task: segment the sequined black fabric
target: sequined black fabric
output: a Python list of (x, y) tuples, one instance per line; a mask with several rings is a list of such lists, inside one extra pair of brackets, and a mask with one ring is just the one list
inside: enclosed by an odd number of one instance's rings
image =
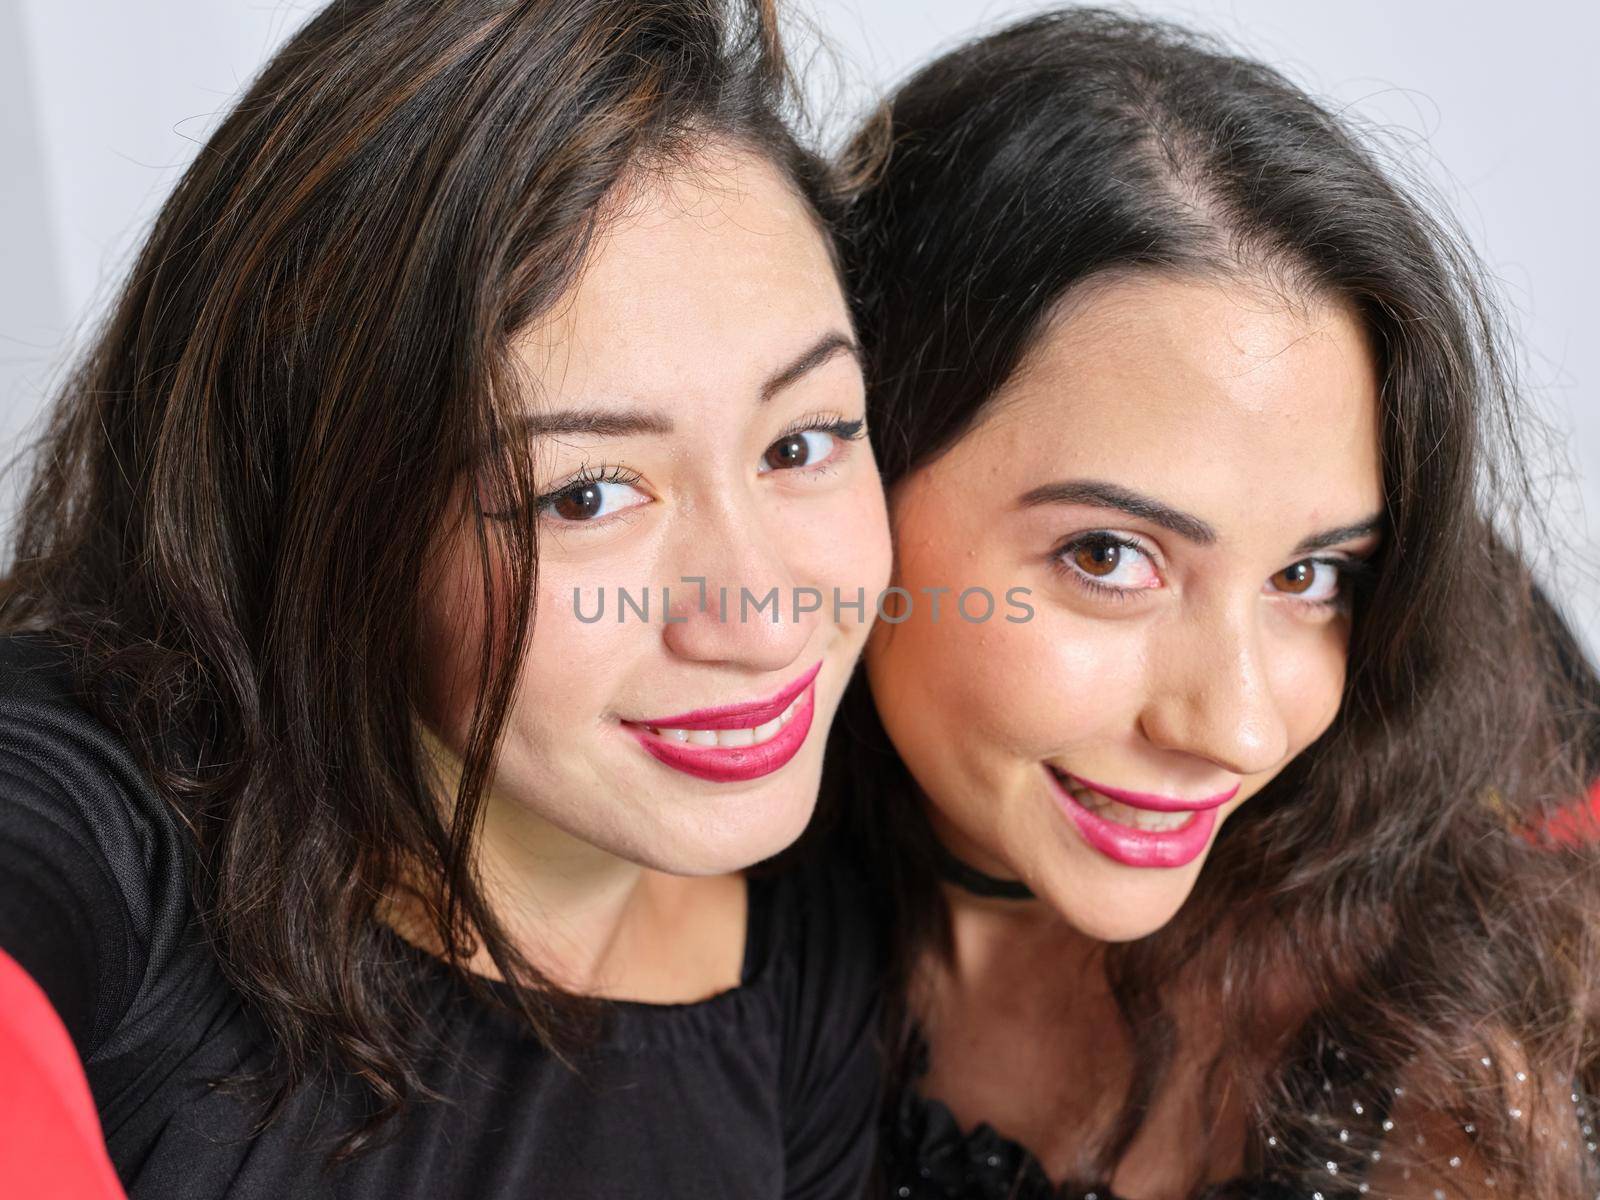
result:
[[(919, 1094), (914, 1086), (905, 1088), (890, 1106), (880, 1145), (880, 1178), (886, 1181), (890, 1200), (1122, 1200), (1105, 1184), (1066, 1183), (1058, 1187), (1052, 1184), (1038, 1160), (1023, 1146), (1005, 1137), (986, 1123), (964, 1132), (947, 1106)], [(1208, 1189), (1198, 1200), (1300, 1200), (1299, 1194), (1273, 1181), (1240, 1179)], [(913, 1044), (913, 1083), (927, 1071), (927, 1046), (918, 1039)]]
[[(917, 1085), (927, 1072), (929, 1057), (926, 1041), (914, 1033), (908, 1052), (907, 1085), (890, 1102), (880, 1137), (878, 1177), (882, 1194), (893, 1200), (1123, 1200), (1107, 1184), (1070, 1181), (1054, 1186), (1034, 1154), (985, 1123), (964, 1132), (947, 1105), (919, 1094)], [(1326, 1113), (1340, 1113), (1336, 1149), (1307, 1163), (1292, 1164), (1275, 1138), (1267, 1137), (1263, 1168), (1255, 1175), (1212, 1186), (1194, 1200), (1363, 1200), (1367, 1197), (1366, 1170), (1403, 1133), (1391, 1117), (1392, 1104), (1403, 1095), (1403, 1088), (1380, 1087), (1337, 1047), (1313, 1057), (1316, 1101), (1308, 1104)], [(1600, 1163), (1600, 1140), (1594, 1103), (1573, 1091), (1572, 1152)]]

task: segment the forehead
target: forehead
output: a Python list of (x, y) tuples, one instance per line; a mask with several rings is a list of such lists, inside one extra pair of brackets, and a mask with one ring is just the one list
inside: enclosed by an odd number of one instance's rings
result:
[(766, 375), (778, 355), (831, 324), (848, 328), (847, 311), (829, 249), (815, 215), (774, 165), (754, 152), (712, 147), (691, 161), (640, 175), (621, 190), (573, 289), (546, 319), (519, 337), (519, 355), (545, 380), (547, 397), (583, 392), (587, 402), (666, 394), (683, 399), (714, 387), (738, 387)]
[(1024, 476), (1107, 478), (1218, 519), (1288, 502), (1303, 510), (1307, 498), (1327, 500), (1317, 510), (1381, 507), (1377, 371), (1360, 318), (1349, 306), (1330, 302), (1290, 302), (1276, 292), (1247, 281), (1189, 279), (1147, 274), (1098, 282), (1074, 296), (1044, 331), (1030, 355), (965, 444)]

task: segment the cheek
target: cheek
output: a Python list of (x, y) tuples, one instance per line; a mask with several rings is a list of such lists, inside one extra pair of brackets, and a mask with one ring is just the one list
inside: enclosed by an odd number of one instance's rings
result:
[[(572, 739), (575, 715), (597, 715), (603, 706), (604, 681), (614, 679), (626, 658), (624, 642), (646, 626), (634, 620), (619, 626), (615, 619), (615, 568), (596, 567), (591, 573), (546, 565), (541, 567), (530, 629), (521, 658), (516, 689), (508, 715), (507, 731), (518, 745), (558, 750)], [(477, 700), (483, 643), (490, 634), (482, 574), (475, 538), (469, 531), (456, 537), (439, 559), (440, 564), (423, 609), (426, 703), (425, 717), (454, 750), (462, 751)], [(496, 621), (504, 620), (514, 600), (509, 572), (491, 555)], [(606, 619), (590, 623), (578, 620), (577, 611), (593, 616), (602, 582), (606, 585)]]
[[(634, 677), (634, 667), (661, 638), (663, 585), (654, 581), (651, 564), (609, 558), (582, 565), (547, 561), (541, 565), (533, 623), (519, 670), (519, 689), (511, 711), (510, 730), (516, 737), (518, 751), (537, 750), (546, 762), (555, 763), (588, 746), (587, 736), (612, 717), (620, 683)], [(634, 608), (623, 609), (618, 588), (627, 588), (634, 604), (645, 603), (645, 618)], [(674, 604), (694, 594), (693, 585), (680, 586), (668, 583)]]
[(1348, 624), (1341, 619), (1313, 629), (1290, 630), (1280, 643), (1272, 657), (1272, 690), (1277, 699), (1289, 737), (1291, 758), (1307, 747), (1326, 731), (1336, 716), (1342, 700), (1348, 660)]
[[(779, 508), (776, 527), (769, 527), (795, 586), (813, 586), (823, 593), (822, 615), (831, 617), (834, 610), (832, 589), (839, 588), (842, 602), (853, 606), (842, 611), (839, 623), (859, 627), (864, 635), (880, 592), (888, 583), (893, 558), (884, 496), (875, 468), (856, 472), (848, 485), (801, 503)], [(865, 619), (859, 618), (853, 605), (859, 588), (864, 594)]]
[[(912, 593), (912, 615), (896, 626), (880, 622), (868, 647), (868, 665), (874, 696), (887, 728), (911, 771), (941, 809), (974, 801), (990, 807), (1001, 796), (1037, 787), (1040, 762), (1118, 738), (1127, 725), (1126, 704), (1107, 703), (1138, 694), (1143, 654), (1130, 641), (1131, 628), (1067, 614), (1035, 590), (1025, 599), (1033, 614), (1006, 602), (1007, 589), (1018, 584), (1013, 572), (961, 555), (940, 562), (921, 555), (904, 564), (895, 582)], [(983, 587), (995, 597), (995, 614), (983, 623), (962, 619), (957, 603), (961, 586)], [(932, 598), (921, 589), (950, 587), (940, 598), (939, 621), (932, 620)], [(970, 610), (976, 616), (987, 606), (974, 598)]]
[(479, 684), (479, 649), (486, 634), (486, 614), (482, 576), (471, 531), (461, 531), (440, 543), (420, 608), (423, 690), (423, 717), (452, 749), (460, 750), (470, 723)]

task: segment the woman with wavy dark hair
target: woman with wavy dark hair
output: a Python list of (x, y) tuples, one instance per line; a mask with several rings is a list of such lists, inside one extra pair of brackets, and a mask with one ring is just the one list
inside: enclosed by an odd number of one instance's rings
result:
[(846, 239), (880, 464), (889, 493), (901, 611), (877, 626), (840, 723), (837, 783), (868, 860), (889, 873), (883, 890), (900, 950), (893, 1028), (902, 1064), (885, 1134), (882, 1195), (905, 1197), (1592, 1197), (1596, 890), (1593, 842), (1543, 832), (1593, 770), (1575, 671), (1513, 551), (1522, 419), (1494, 311), (1459, 240), (1393, 183), (1369, 148), (1282, 76), (1172, 26), (1070, 9), (1027, 20), (940, 57), (896, 90), (853, 149), (878, 168), (856, 198)]
[(882, 495), (864, 428), (862, 376), (828, 227), (829, 177), (785, 129), (786, 79), (770, 0), (336, 0), (284, 46), (209, 140), (163, 210), (111, 315), (54, 409), (0, 601), (0, 950), (43, 990), (84, 1062), (112, 1162), (134, 1197), (843, 1196), (869, 1166), (878, 1090), (873, 963), (848, 880), (821, 866), (747, 879), (743, 872), (798, 837), (814, 807), (825, 732), (866, 635), (865, 610), (805, 606), (742, 620), (715, 599), (730, 589), (878, 590), (890, 565)]

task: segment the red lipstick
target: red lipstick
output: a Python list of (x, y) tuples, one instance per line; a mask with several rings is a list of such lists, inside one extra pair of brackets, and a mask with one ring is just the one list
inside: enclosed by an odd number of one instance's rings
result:
[[(1217, 810), (1236, 796), (1239, 787), (1203, 799), (1189, 800), (1107, 787), (1046, 767), (1046, 772), (1059, 805), (1087, 844), (1093, 849), (1122, 865), (1141, 868), (1176, 868), (1186, 866), (1200, 856), (1208, 846), (1217, 823)], [(1074, 786), (1135, 808), (1162, 813), (1192, 813), (1190, 819), (1173, 829), (1142, 829), (1113, 821), (1086, 806), (1071, 794)]]
[[(623, 722), (642, 748), (663, 765), (712, 782), (740, 782), (756, 779), (775, 772), (792, 760), (805, 742), (812, 723), (815, 699), (812, 685), (822, 665), (821, 661), (769, 700), (697, 710), (668, 717)], [(746, 746), (702, 746), (680, 742), (655, 733), (653, 728), (704, 730), (752, 729), (779, 718), (792, 702), (796, 707), (789, 721), (765, 742)]]
[(1220, 807), (1233, 799), (1241, 788), (1237, 783), (1229, 790), (1209, 797), (1193, 800), (1186, 800), (1162, 795), (1129, 791), (1097, 783), (1084, 777), (1062, 773), (1066, 777), (1082, 787), (1135, 808), (1159, 812), (1201, 811)]
[(754, 728), (779, 716), (814, 680), (823, 665), (820, 661), (803, 675), (770, 699), (746, 703), (700, 709), (670, 716), (630, 719), (627, 724), (667, 728), (711, 730)]

